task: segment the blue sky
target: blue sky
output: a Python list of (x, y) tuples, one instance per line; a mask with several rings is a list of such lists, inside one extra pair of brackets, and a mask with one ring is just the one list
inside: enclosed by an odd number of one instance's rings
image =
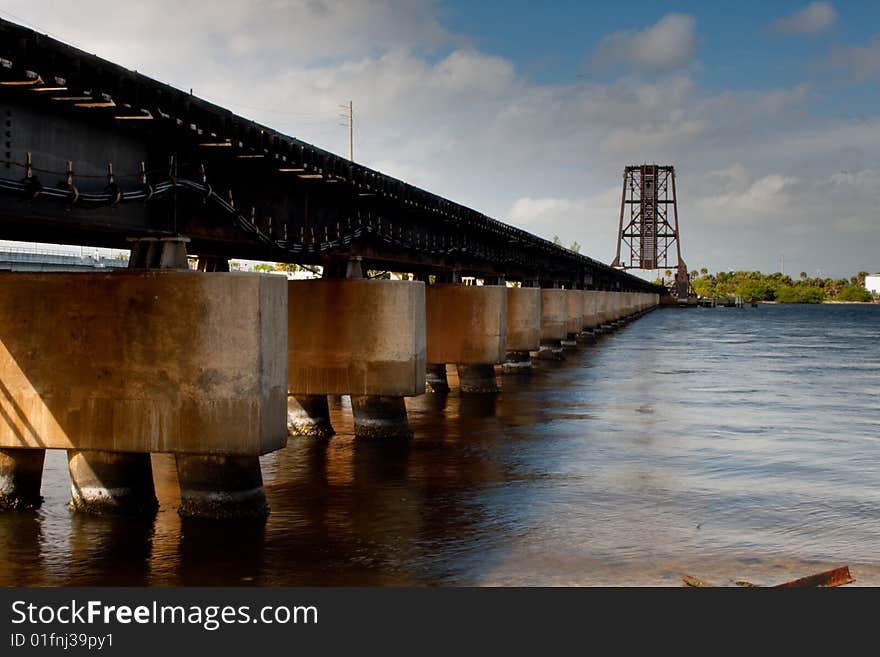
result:
[(146, 3), (82, 0), (74, 4), (5, 0), (0, 15), (20, 19), (84, 49), (201, 96), (272, 127), (343, 155), (347, 150), (346, 133), (338, 121), (339, 104), (354, 101), (356, 160), (544, 236), (579, 242), (590, 256), (609, 262), (615, 251), (620, 175), (625, 164), (652, 161), (676, 165), (685, 260), (694, 268), (776, 270), (784, 254), (787, 272), (847, 276), (859, 270), (880, 271), (880, 3), (833, 1), (713, 2), (478, 2), (422, 0), (256, 0), (237, 2), (156, 0)]
[(854, 116), (875, 106), (880, 98), (876, 84), (854, 84), (843, 80), (824, 63), (831, 48), (867, 42), (880, 28), (880, 2), (833, 2), (837, 19), (829, 29), (813, 35), (789, 34), (784, 37), (769, 27), (778, 18), (801, 11), (810, 3), (794, 0), (718, 2), (664, 2), (659, 0), (636, 2), (562, 2), (544, 3), (490, 0), (475, 3), (458, 0), (442, 4), (442, 14), (452, 31), (468, 36), (478, 48), (510, 59), (523, 74), (539, 83), (575, 83), (585, 78), (609, 80), (614, 72), (590, 67), (590, 55), (595, 45), (607, 34), (652, 24), (671, 12), (694, 16), (698, 30), (697, 51), (700, 66), (694, 74), (706, 90), (765, 89), (786, 85), (795, 80), (810, 80), (816, 84), (822, 113)]

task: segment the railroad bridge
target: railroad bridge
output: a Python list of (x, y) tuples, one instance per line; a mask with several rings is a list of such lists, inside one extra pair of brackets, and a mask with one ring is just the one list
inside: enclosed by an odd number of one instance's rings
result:
[[(149, 513), (157, 508), (149, 454), (163, 452), (176, 455), (182, 515), (206, 517), (262, 516), (267, 513), (258, 456), (284, 447), (290, 436), (332, 436), (327, 395), (351, 395), (356, 438), (409, 438), (404, 397), (448, 392), (447, 365), (456, 366), (462, 394), (497, 393), (497, 373), (528, 372), (534, 358), (561, 358), (563, 351), (656, 307), (662, 288), (441, 197), (238, 116), (225, 109), (17, 25), (0, 20), (0, 98), (4, 135), (0, 177), (0, 239), (131, 249), (129, 267), (109, 273), (0, 272), (0, 507), (38, 507), (45, 449), (68, 450), (72, 507), (79, 511)], [(230, 257), (322, 266), (322, 279), (293, 282), (276, 275), (229, 272)], [(369, 271), (397, 271), (403, 280), (369, 278)], [(197, 255), (197, 272), (187, 265)]]

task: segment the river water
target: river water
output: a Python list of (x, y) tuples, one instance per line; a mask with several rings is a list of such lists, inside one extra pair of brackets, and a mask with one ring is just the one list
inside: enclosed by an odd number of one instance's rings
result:
[(271, 514), (266, 524), (219, 524), (181, 520), (176, 513), (177, 495), (173, 458), (153, 457), (160, 512), (149, 521), (70, 514), (65, 504), (69, 496), (65, 452), (47, 453), (41, 511), (0, 515), (0, 585), (679, 585), (685, 573), (722, 585), (741, 579), (768, 585), (846, 564), (860, 585), (880, 584), (880, 305), (764, 306), (758, 308), (661, 309), (569, 355), (564, 363), (540, 362), (531, 375), (504, 375), (498, 396), (427, 395), (407, 401), (415, 439), (404, 445), (354, 442), (348, 398), (337, 401), (332, 417), (339, 434), (326, 443), (292, 438), (287, 448), (261, 459)]

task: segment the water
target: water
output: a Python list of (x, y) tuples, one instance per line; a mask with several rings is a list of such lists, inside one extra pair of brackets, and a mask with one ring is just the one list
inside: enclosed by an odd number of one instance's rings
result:
[(46, 503), (39, 512), (0, 515), (0, 585), (678, 585), (684, 573), (725, 585), (741, 578), (766, 585), (848, 563), (858, 584), (880, 586), (880, 306), (825, 305), (657, 311), (569, 356), (565, 363), (539, 363), (531, 376), (504, 376), (497, 398), (427, 395), (407, 402), (416, 439), (404, 445), (354, 443), (348, 403), (337, 404), (332, 417), (339, 434), (326, 444), (292, 439), (286, 449), (261, 459), (272, 514), (265, 525), (184, 522), (176, 515), (177, 494), (173, 460), (164, 455), (153, 458), (161, 511), (150, 521), (72, 515), (65, 506), (69, 493), (64, 452), (48, 453), (43, 488)]

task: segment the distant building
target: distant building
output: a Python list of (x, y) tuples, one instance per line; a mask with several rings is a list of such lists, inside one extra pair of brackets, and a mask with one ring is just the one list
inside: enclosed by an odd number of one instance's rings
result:
[(880, 274), (873, 275), (865, 276), (865, 288), (870, 292), (875, 295), (880, 295)]

